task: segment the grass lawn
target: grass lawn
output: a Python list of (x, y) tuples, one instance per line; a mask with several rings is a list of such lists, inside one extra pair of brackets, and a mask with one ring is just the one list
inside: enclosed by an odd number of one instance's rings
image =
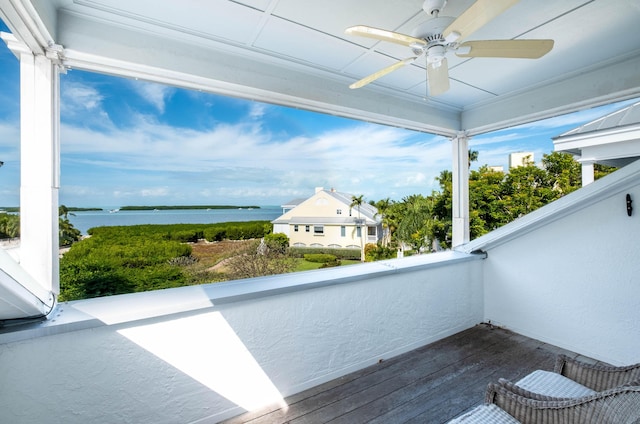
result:
[[(295, 267), (294, 272), (304, 271), (318, 269), (322, 267), (323, 263), (310, 262), (303, 259), (298, 259), (296, 269)], [(357, 264), (362, 262), (358, 260), (341, 260), (341, 266)]]

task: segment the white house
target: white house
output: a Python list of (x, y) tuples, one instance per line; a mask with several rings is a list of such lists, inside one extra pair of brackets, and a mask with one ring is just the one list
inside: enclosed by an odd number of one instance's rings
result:
[(640, 101), (632, 104), (562, 134), (554, 138), (554, 150), (572, 154), (582, 164), (582, 184), (586, 185), (594, 181), (594, 164), (598, 163), (609, 166), (622, 167), (640, 158)]
[(314, 194), (307, 199), (301, 199), (293, 200), (282, 206), (286, 211), (278, 218), (272, 222), (274, 226), (273, 232), (286, 234), (290, 240), (290, 245), (296, 247), (320, 247), (361, 249), (366, 243), (375, 243), (382, 238), (382, 232), (381, 217), (375, 207), (367, 203), (363, 203), (358, 207), (351, 207), (353, 195), (339, 192), (334, 189), (326, 190), (321, 187), (317, 187)]

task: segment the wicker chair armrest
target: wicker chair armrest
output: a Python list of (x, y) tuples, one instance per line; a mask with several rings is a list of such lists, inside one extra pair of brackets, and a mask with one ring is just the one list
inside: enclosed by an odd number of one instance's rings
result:
[[(506, 390), (516, 395), (526, 398), (534, 400), (546, 401), (561, 400), (568, 400), (572, 398), (565, 398), (549, 396), (529, 391), (523, 388), (508, 380), (500, 378), (497, 384), (502, 387)], [(487, 390), (485, 402), (487, 403), (491, 403), (491, 395)]]
[(616, 366), (588, 364), (564, 355), (559, 355), (556, 360), (554, 371), (574, 381), (599, 392), (623, 385), (640, 385), (640, 364), (636, 364), (627, 366)]
[(500, 384), (491, 383), (488, 388), (486, 399), (488, 403), (493, 403), (524, 424), (533, 423), (553, 424), (566, 423), (596, 424), (633, 424), (640, 420), (640, 386), (624, 386), (605, 391), (594, 395), (573, 399), (551, 400), (540, 400), (524, 397), (509, 390)]

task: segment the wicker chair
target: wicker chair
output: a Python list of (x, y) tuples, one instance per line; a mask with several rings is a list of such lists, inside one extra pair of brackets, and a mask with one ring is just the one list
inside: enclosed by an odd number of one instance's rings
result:
[(613, 366), (588, 364), (564, 355), (559, 355), (554, 368), (554, 372), (562, 375), (576, 382), (592, 389), (598, 392), (606, 390), (626, 384), (629, 385), (640, 385), (640, 364), (619, 367)]
[(489, 404), (495, 405), (523, 424), (533, 423), (558, 424), (578, 423), (583, 424), (640, 424), (640, 386), (623, 386), (599, 392), (594, 395), (571, 399), (560, 399), (556, 398), (544, 400), (532, 398), (513, 391), (501, 383), (497, 384), (491, 383), (487, 389), (485, 401)]
[(566, 424), (571, 423), (623, 424), (627, 423), (640, 424), (640, 364), (620, 367), (588, 364), (564, 355), (558, 355), (553, 373), (539, 370), (532, 373), (515, 383), (503, 379), (489, 385), (486, 394), (485, 404), (449, 422), (451, 423), (478, 424), (497, 423), (501, 424), (524, 423)]

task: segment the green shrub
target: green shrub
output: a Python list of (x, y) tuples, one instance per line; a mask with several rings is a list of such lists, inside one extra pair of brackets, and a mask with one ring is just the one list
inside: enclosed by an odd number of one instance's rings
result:
[(167, 236), (167, 240), (175, 240), (184, 243), (192, 242), (193, 243), (197, 242), (200, 239), (204, 238), (204, 230), (182, 230), (180, 231), (171, 232)]
[(209, 242), (227, 240), (244, 240), (261, 238), (270, 233), (270, 223), (267, 221), (252, 221), (248, 222), (219, 223), (208, 226), (203, 232), (203, 237)]
[(175, 265), (187, 265), (193, 263), (192, 248), (187, 242), (194, 242), (204, 237), (212, 241), (211, 237), (217, 241), (233, 238), (229, 234), (240, 239), (254, 238), (259, 239), (269, 233), (268, 221), (253, 221), (228, 223), (120, 226), (91, 228), (88, 232), (91, 236), (73, 244), (69, 251), (60, 259), (61, 300), (71, 300), (183, 286), (189, 284), (189, 279), (183, 267)]
[(263, 237), (266, 244), (270, 250), (274, 250), (280, 253), (284, 253), (287, 251), (289, 244), (289, 238), (285, 234), (281, 233), (277, 233), (273, 234), (267, 234)]
[(394, 248), (387, 247), (377, 244), (369, 243), (365, 245), (365, 261), (369, 262), (374, 261), (394, 258), (398, 255)]
[(224, 228), (214, 227), (213, 227), (206, 229), (204, 232), (204, 237), (207, 241), (212, 242), (217, 241), (221, 241), (227, 238), (226, 231)]
[(310, 262), (321, 263), (336, 262), (337, 258), (335, 255), (318, 253), (313, 253), (315, 254), (304, 254), (304, 259)]
[(304, 254), (315, 254), (319, 253), (324, 254), (330, 254), (335, 256), (340, 259), (351, 260), (360, 260), (361, 256), (361, 253), (359, 249), (331, 248), (300, 247), (292, 247), (288, 250), (293, 257), (304, 258)]

